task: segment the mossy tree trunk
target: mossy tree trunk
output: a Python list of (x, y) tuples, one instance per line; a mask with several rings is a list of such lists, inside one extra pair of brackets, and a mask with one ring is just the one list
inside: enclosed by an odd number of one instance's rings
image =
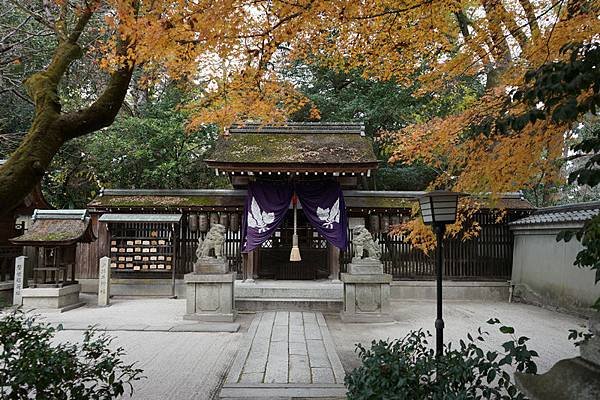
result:
[(30, 129), (17, 149), (0, 169), (0, 214), (9, 213), (28, 195), (41, 180), (53, 157), (64, 143), (71, 139), (88, 134), (110, 125), (114, 120), (124, 100), (131, 79), (133, 66), (126, 66), (113, 72), (104, 91), (93, 104), (82, 110), (62, 114), (58, 90), (59, 82), (68, 69), (71, 63), (83, 55), (78, 41), (93, 13), (90, 8), (81, 14), (72, 32), (60, 38), (51, 61), (45, 69), (30, 76), (24, 83), (35, 106), (34, 116)]

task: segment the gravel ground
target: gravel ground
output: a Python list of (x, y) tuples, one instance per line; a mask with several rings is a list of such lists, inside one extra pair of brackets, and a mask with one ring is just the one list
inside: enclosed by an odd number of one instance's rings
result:
[[(107, 328), (115, 339), (114, 345), (123, 347), (127, 353), (127, 361), (136, 362), (148, 378), (135, 384), (134, 399), (214, 399), (231, 364), (244, 334), (253, 318), (253, 314), (241, 314), (237, 321), (241, 324), (240, 332), (232, 333), (168, 332), (166, 328), (190, 323), (182, 320), (186, 301), (160, 298), (115, 298), (111, 307), (103, 308), (89, 306), (62, 313), (45, 313), (40, 316), (50, 323), (61, 323), (68, 329), (58, 333), (57, 341), (76, 341), (81, 339), (84, 327), (91, 324)], [(567, 338), (569, 329), (585, 327), (585, 321), (580, 318), (524, 304), (495, 302), (446, 301), (444, 306), (445, 334), (446, 342), (466, 337), (467, 332), (474, 332), (480, 326), (492, 333), (483, 346), (498, 350), (507, 337), (497, 332), (497, 327), (487, 325), (485, 321), (493, 317), (498, 318), (505, 324), (515, 327), (517, 335), (531, 337), (529, 347), (539, 352), (538, 366), (541, 372), (547, 371), (557, 360), (576, 356), (578, 351)], [(435, 317), (435, 301), (393, 301), (392, 306), (395, 322), (376, 324), (343, 324), (337, 315), (331, 314), (325, 316), (339, 355), (347, 372), (360, 364), (354, 351), (356, 343), (369, 343), (374, 339), (398, 338), (403, 336), (413, 329), (423, 328), (432, 331)], [(94, 296), (83, 297), (92, 305), (95, 300)]]
[[(528, 347), (537, 351), (541, 355), (537, 361), (539, 373), (546, 372), (557, 360), (578, 356), (578, 350), (567, 338), (569, 329), (584, 329), (587, 323), (584, 319), (525, 304), (501, 302), (445, 301), (443, 313), (445, 324), (444, 335), (445, 343), (452, 342), (458, 343), (458, 339), (465, 339), (468, 332), (476, 334), (478, 326), (490, 334), (481, 347), (492, 350), (502, 350), (501, 345), (509, 338), (498, 331), (499, 325), (489, 325), (485, 322), (491, 318), (497, 318), (504, 324), (515, 328), (515, 335), (529, 337)], [(327, 315), (326, 319), (345, 370), (349, 371), (360, 364), (354, 351), (356, 343), (368, 344), (375, 339), (391, 339), (404, 337), (409, 331), (421, 328), (435, 334), (434, 324), (436, 313), (436, 301), (412, 301), (392, 302), (393, 315), (395, 322), (375, 324), (343, 324), (337, 315)]]

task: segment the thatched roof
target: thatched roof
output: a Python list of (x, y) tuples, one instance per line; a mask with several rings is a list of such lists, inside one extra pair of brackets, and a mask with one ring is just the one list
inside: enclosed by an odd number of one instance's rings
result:
[(33, 216), (33, 223), (26, 233), (10, 240), (13, 244), (43, 247), (58, 246), (66, 246), (81, 242), (90, 242), (96, 239), (91, 227), (90, 220), (87, 210), (35, 210)]
[(283, 125), (262, 125), (256, 124), (234, 125), (228, 129), (227, 134), (218, 139), (214, 150), (206, 161), (209, 166), (224, 171), (304, 172), (311, 171), (361, 173), (377, 168), (378, 161), (374, 153), (372, 143), (364, 134), (364, 126), (360, 124), (338, 123), (287, 123)]

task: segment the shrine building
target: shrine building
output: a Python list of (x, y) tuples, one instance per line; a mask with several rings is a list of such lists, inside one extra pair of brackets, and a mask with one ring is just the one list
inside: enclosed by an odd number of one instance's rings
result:
[[(84, 290), (93, 291), (97, 285), (98, 259), (104, 256), (110, 256), (114, 294), (181, 294), (183, 275), (192, 271), (198, 239), (204, 237), (213, 224), (226, 226), (225, 256), (232, 272), (236, 272), (239, 282), (271, 282), (300, 281), (337, 282), (351, 259), (352, 226), (364, 225), (378, 240), (386, 273), (392, 274), (396, 282), (430, 282), (434, 277), (434, 259), (408, 243), (402, 236), (388, 234), (389, 227), (410, 218), (414, 202), (423, 192), (373, 190), (375, 172), (382, 161), (376, 158), (371, 140), (365, 134), (363, 125), (352, 123), (288, 123), (281, 125), (246, 124), (230, 126), (218, 140), (214, 150), (204, 161), (218, 175), (227, 176), (233, 188), (193, 190), (105, 189), (88, 206), (92, 225), (98, 238), (95, 242), (78, 244), (76, 275)], [(508, 223), (530, 213), (533, 208), (519, 193), (507, 193), (491, 209), (483, 207), (474, 217), (481, 226), (481, 235), (468, 241), (449, 240), (445, 247), (445, 278), (450, 281), (502, 282), (504, 286), (511, 275), (513, 238)], [(290, 261), (291, 250), (294, 244), (295, 229), (300, 261)], [(501, 211), (507, 214), (501, 223), (497, 217)], [(294, 206), (296, 210), (296, 221), (294, 225)]]

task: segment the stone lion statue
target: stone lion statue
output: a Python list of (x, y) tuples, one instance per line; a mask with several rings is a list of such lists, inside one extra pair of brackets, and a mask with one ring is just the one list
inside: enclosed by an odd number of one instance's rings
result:
[(353, 228), (353, 237), (352, 241), (354, 250), (353, 260), (359, 260), (363, 258), (363, 251), (366, 250), (367, 252), (367, 259), (380, 260), (381, 256), (381, 251), (378, 244), (378, 241), (374, 240), (370, 232), (366, 228), (365, 226), (357, 226)]
[(214, 249), (215, 256), (218, 260), (223, 258), (223, 245), (225, 241), (225, 235), (226, 229), (224, 225), (220, 224), (213, 224), (203, 240), (200, 237), (198, 240), (198, 246), (196, 251), (196, 255), (197, 259), (205, 259), (210, 258), (209, 253), (211, 249)]

